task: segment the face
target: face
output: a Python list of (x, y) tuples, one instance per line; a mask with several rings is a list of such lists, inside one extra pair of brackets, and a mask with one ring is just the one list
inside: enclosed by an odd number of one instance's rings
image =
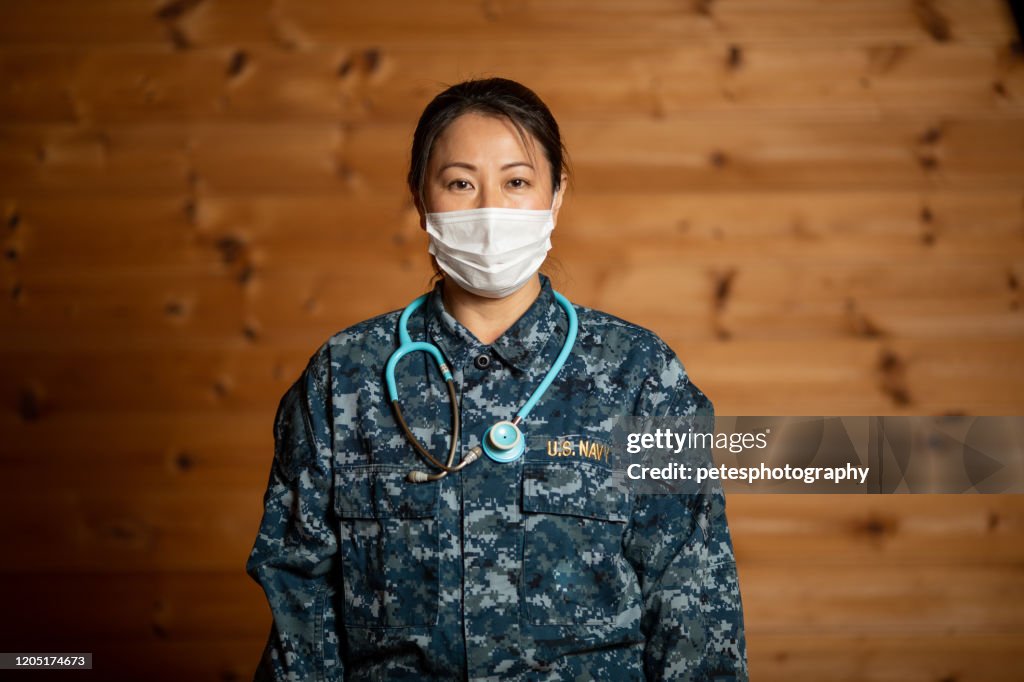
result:
[[(541, 210), (551, 207), (553, 196), (550, 165), (541, 146), (528, 134), (528, 145), (524, 145), (513, 124), (503, 117), (466, 113), (451, 122), (434, 143), (424, 179), (424, 207), (427, 212), (441, 212), (477, 208), (511, 208)], [(554, 207), (554, 216), (556, 220), (563, 192), (559, 191)], [(561, 185), (564, 189), (566, 178), (563, 174)]]

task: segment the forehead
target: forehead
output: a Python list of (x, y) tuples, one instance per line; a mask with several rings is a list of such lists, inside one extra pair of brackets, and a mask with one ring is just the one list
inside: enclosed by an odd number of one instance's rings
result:
[(487, 115), (476, 112), (469, 112), (459, 116), (444, 129), (434, 142), (430, 159), (432, 165), (449, 161), (464, 161), (477, 165), (490, 161), (497, 164), (518, 160), (533, 160), (534, 164), (547, 164), (543, 154), (537, 154), (539, 145), (533, 135), (526, 131), (526, 145), (513, 123), (505, 116)]

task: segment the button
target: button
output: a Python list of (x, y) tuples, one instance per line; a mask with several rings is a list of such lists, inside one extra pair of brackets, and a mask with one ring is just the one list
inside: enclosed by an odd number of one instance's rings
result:
[(487, 354), (482, 354), (477, 356), (474, 360), (474, 365), (479, 369), (484, 369), (488, 367), (490, 363), (490, 358)]

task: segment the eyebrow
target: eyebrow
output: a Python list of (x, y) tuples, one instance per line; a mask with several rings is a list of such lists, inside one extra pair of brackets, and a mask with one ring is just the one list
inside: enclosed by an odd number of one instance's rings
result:
[[(438, 174), (451, 167), (457, 167), (464, 168), (471, 171), (477, 171), (476, 167), (469, 163), (456, 161), (457, 162), (450, 162), (442, 166), (438, 170)], [(501, 167), (501, 170), (505, 170), (517, 166), (525, 166), (533, 169), (534, 167), (530, 164), (524, 161), (517, 161), (515, 162), (507, 163)]]

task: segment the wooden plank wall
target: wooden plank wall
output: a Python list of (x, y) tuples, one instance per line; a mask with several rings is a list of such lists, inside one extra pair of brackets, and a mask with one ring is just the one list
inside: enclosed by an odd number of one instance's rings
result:
[[(406, 304), (430, 279), (426, 242), (402, 182), (417, 113), (442, 86), (472, 76), (501, 75), (522, 80), (547, 100), (563, 127), (576, 172), (547, 270), (569, 298), (650, 327), (671, 343), (721, 414), (1021, 414), (1024, 407), (1024, 49), (1000, 0), (592, 0), (348, 3), (319, 0), (10, 0), (0, 3), (0, 421), (3, 476), (0, 650), (94, 650), (98, 674), (109, 680), (233, 680), (250, 678), (270, 623), (262, 592), (242, 572), (255, 533), (272, 449), (271, 422), (277, 401), (319, 343), (348, 324)], [(747, 617), (751, 671), (755, 680), (989, 681), (1021, 679), (1024, 638), (1024, 504), (1018, 496), (733, 496), (729, 505)]]

